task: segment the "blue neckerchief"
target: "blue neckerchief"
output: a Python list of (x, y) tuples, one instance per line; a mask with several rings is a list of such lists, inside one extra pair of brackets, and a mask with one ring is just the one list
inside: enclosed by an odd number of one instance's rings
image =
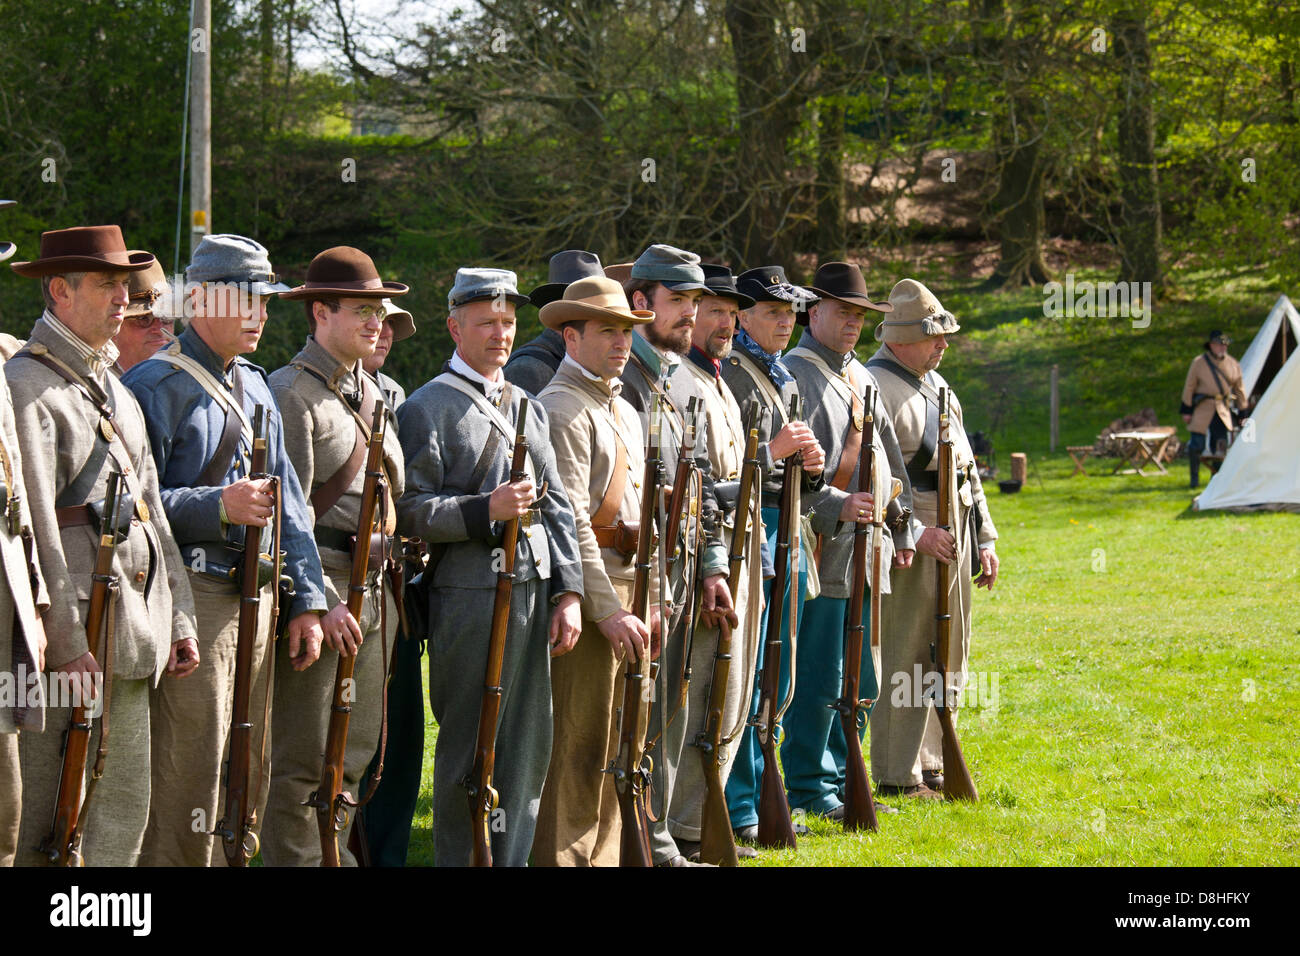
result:
[(766, 368), (768, 376), (779, 389), (788, 383), (794, 382), (794, 378), (782, 361), (780, 352), (771, 353), (764, 350), (742, 329), (738, 329), (734, 338), (735, 345), (741, 348), (761, 365)]

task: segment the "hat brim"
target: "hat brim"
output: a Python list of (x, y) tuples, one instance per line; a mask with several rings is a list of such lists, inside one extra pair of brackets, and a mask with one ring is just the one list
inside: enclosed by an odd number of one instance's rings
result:
[(593, 320), (606, 323), (619, 322), (629, 322), (635, 325), (647, 324), (654, 320), (656, 313), (646, 310), (621, 311), (588, 304), (580, 301), (559, 299), (544, 306), (540, 311), (539, 316), (542, 323), (546, 328), (557, 329), (568, 322)]
[(416, 329), (411, 315), (404, 311), (387, 313), (385, 321), (389, 321), (393, 329), (393, 343), (409, 338), (415, 334)]
[(747, 295), (734, 290), (726, 289), (717, 289), (711, 288), (706, 285), (704, 289), (705, 295), (726, 298), (736, 301), (740, 310), (743, 311), (753, 307), (756, 303), (754, 299)]
[(368, 289), (346, 288), (328, 285), (313, 285), (309, 282), (280, 293), (280, 298), (295, 302), (316, 299), (385, 299), (397, 295), (405, 295), (412, 290), (408, 287), (399, 282), (382, 282), (377, 286)]
[(704, 282), (693, 280), (655, 280), (670, 290), (679, 292), (681, 291), (706, 290), (707, 287)]
[(544, 305), (562, 298), (568, 283), (556, 282), (547, 282), (533, 289), (528, 296), (530, 303), (540, 309)]
[(790, 303), (803, 302), (810, 304), (817, 300), (817, 296), (809, 290), (787, 283), (783, 283), (775, 289), (769, 286), (763, 286), (761, 291), (755, 287), (751, 297), (755, 302), (772, 301), (786, 302)]
[(6, 260), (13, 256), (17, 249), (16, 244), (11, 242), (0, 242), (0, 261)]
[(874, 302), (867, 296), (854, 293), (841, 294), (822, 289), (811, 285), (808, 289), (822, 299), (833, 299), (883, 313), (893, 313), (893, 305), (887, 302), (881, 303)]
[(502, 296), (508, 301), (518, 306), (528, 305), (532, 304), (530, 297), (522, 293), (500, 292), (485, 292), (481, 294), (476, 294), (449, 304), (449, 308), (455, 308), (475, 301), (492, 300)]
[(155, 257), (148, 253), (118, 253), (121, 260), (95, 256), (63, 256), (11, 263), (10, 267), (17, 275), (33, 278), (80, 272), (133, 272), (145, 270), (155, 263)]

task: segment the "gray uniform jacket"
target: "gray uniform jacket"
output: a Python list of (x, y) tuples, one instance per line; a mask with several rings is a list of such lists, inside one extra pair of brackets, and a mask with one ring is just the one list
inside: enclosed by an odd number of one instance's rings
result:
[[(220, 497), (225, 486), (249, 475), (251, 448), (241, 439), (240, 448), (217, 485), (203, 486), (198, 483), (219, 446), (226, 420), (225, 407), (210, 396), (191, 374), (153, 357), (129, 369), (122, 382), (134, 392), (145, 412), (153, 453), (161, 478), (161, 497), (183, 558), (196, 570), (220, 572), (243, 546), (245, 527), (220, 521)], [(286, 455), (284, 423), (263, 370), (238, 356), (226, 370), (221, 359), (191, 327), (181, 334), (173, 347), (197, 361), (220, 382), (237, 368), (244, 398), (243, 406), (251, 422), (255, 405), (262, 404), (267, 414), (267, 472), (279, 476), (282, 490), (282, 548), (287, 556), (284, 571), (292, 580), (296, 591), (291, 614), (328, 610), (319, 555), (311, 536), (312, 527), (298, 478)], [(270, 551), (270, 529), (262, 529), (263, 551)]]
[[(398, 532), (446, 547), (433, 573), (431, 587), (494, 588), (497, 580), (494, 551), (500, 544), (504, 523), (489, 518), (489, 496), (496, 487), (509, 480), (514, 437), (507, 438), (469, 396), (437, 378), (413, 392), (398, 412), (402, 445), (406, 461), (406, 489), (398, 504)], [(531, 401), (525, 431), (538, 487), (547, 486), (527, 532), (521, 526), (514, 572), (519, 582), (537, 577), (549, 580), (551, 602), (567, 591), (583, 595), (583, 577), (573, 513), (556, 467), (547, 412), (539, 401)], [(509, 386), (499, 411), (513, 427), (524, 392)], [(469, 386), (481, 392), (482, 386), (462, 378)]]
[[(851, 405), (839, 389), (830, 384), (819, 367), (796, 351), (786, 354), (785, 363), (797, 380), (800, 395), (804, 398), (806, 420), (826, 453), (825, 475), (833, 477), (839, 471), (852, 414)], [(833, 598), (849, 598), (851, 589), (853, 536), (854, 525), (850, 522), (839, 522), (838, 515), (849, 492), (857, 491), (860, 466), (855, 463), (845, 492), (829, 485), (825, 497), (817, 506), (824, 522), (835, 522), (835, 530), (823, 540), (819, 568), (823, 596)], [(901, 453), (890, 417), (882, 402), (878, 401), (874, 421), (877, 453), (884, 455), (889, 473), (902, 481), (901, 504), (910, 511), (911, 494)], [(816, 353), (833, 371), (852, 374), (854, 381), (864, 385), (877, 383), (854, 355), (836, 352), (815, 339), (810, 331), (805, 331), (798, 345)], [(885, 593), (888, 589), (888, 571), (893, 550), (914, 549), (910, 523), (892, 537), (892, 548), (887, 547), (882, 563)]]
[(13, 400), (23, 471), (42, 572), (49, 590), (50, 607), (45, 617), (48, 667), (59, 667), (90, 650), (85, 627), (98, 534), (89, 524), (59, 528), (55, 510), (102, 499), (109, 471), (121, 468), (128, 488), (138, 503), (125, 540), (117, 544), (113, 566), (122, 590), (116, 613), (114, 675), (125, 680), (158, 679), (165, 669), (172, 643), (195, 637), (193, 601), (185, 571), (159, 497), (159, 482), (143, 414), (132, 393), (105, 368), (93, 372), (81, 352), (42, 317), (33, 329), (27, 348), (41, 347), (108, 396), (113, 409), (114, 437), (83, 501), (64, 501), (59, 498), (95, 453), (102, 420), (98, 408), (73, 384), (22, 350), (4, 367)]

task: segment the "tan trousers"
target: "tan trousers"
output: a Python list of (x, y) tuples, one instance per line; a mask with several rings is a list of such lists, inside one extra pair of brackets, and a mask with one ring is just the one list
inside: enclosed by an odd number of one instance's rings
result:
[(19, 733), (2, 733), (0, 737), (0, 867), (13, 867), (18, 844), (22, 805), (22, 785), (19, 763)]
[[(623, 667), (617, 660), (607, 639), (592, 622), (584, 621), (582, 633), (574, 650), (551, 661), (554, 736), (551, 759), (542, 795), (533, 847), (533, 864), (539, 866), (618, 866), (620, 856), (621, 823), (613, 776), (604, 772), (619, 749), (617, 710), (624, 692)], [(631, 581), (613, 580), (622, 607), (631, 607)]]
[[(931, 701), (918, 702), (932, 684), (935, 668), (930, 656), (930, 646), (937, 636), (935, 622), (937, 587), (936, 559), (918, 552), (911, 568), (891, 570), (891, 593), (882, 598), (880, 696), (870, 718), (872, 779), (878, 784), (906, 787), (921, 783), (921, 770), (942, 770), (941, 731)], [(968, 573), (971, 543), (961, 540), (960, 554), (949, 570), (949, 608), (952, 618), (951, 638), (947, 666), (950, 688), (965, 687), (969, 651), (972, 582)], [(928, 527), (934, 524), (934, 513), (922, 514), (917, 515)], [(959, 714), (954, 706), (954, 722)]]
[[(151, 698), (153, 742), (152, 779), (154, 798), (141, 856), (142, 866), (193, 866), (226, 865), (226, 857), (221, 840), (210, 835), (225, 813), (223, 773), (228, 756), (228, 741), (233, 705), (240, 597), (233, 585), (206, 574), (189, 571), (189, 580), (194, 599), (201, 665), (188, 677), (177, 679), (164, 675)], [(258, 821), (262, 820), (270, 779), (270, 739), (263, 745), (263, 721), (269, 673), (266, 665), (270, 631), (272, 592), (269, 584), (261, 590), (249, 709), (252, 743), (249, 784)]]
[[(315, 809), (301, 805), (319, 787), (339, 654), (324, 646), (319, 659), (304, 671), (292, 670), (286, 641), (282, 641), (276, 655), (271, 785), (262, 837), (262, 853), (267, 866), (321, 866), (321, 847)], [(350, 720), (344, 760), (343, 789), (359, 801), (364, 795), (357, 792), (362, 777), (377, 748), (381, 723), (384, 674), (383, 646), (378, 587), (369, 587), (359, 623), (364, 636), (354, 669)], [(392, 654), (398, 621), (392, 596), (385, 591), (387, 603), (387, 651)], [(357, 866), (353, 855), (346, 849), (351, 825), (338, 834), (341, 865)], [(346, 596), (349, 583), (346, 573), (328, 571), (339, 593)]]
[[(103, 778), (98, 782), (86, 820), (82, 851), (87, 866), (136, 866), (150, 806), (150, 723), (149, 714), (150, 680), (113, 680), (109, 689), (110, 734)], [(23, 800), (22, 817), (15, 866), (46, 865), (46, 861), (35, 849), (49, 832), (59, 783), (64, 735), (70, 716), (69, 707), (46, 707), (46, 732), (19, 734)], [(100, 739), (100, 719), (94, 719), (86, 770), (88, 782)]]

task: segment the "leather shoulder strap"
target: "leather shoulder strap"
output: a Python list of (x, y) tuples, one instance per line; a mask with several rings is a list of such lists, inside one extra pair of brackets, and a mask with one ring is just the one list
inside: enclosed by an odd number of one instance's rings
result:
[(937, 446), (939, 434), (938, 407), (930, 392), (934, 389), (929, 383), (919, 379), (897, 363), (879, 356), (868, 362), (867, 367), (872, 370), (883, 369), (914, 388), (926, 398), (926, 423), (918, 449), (912, 458), (906, 465), (906, 471), (911, 482), (915, 484), (933, 460)]
[[(619, 419), (617, 401), (611, 406), (614, 420), (615, 446), (615, 459), (613, 473), (597, 511), (591, 517), (592, 527), (608, 527), (615, 519), (622, 501), (627, 479), (627, 451), (619, 429)], [(589, 408), (588, 413), (595, 425), (595, 416)]]

